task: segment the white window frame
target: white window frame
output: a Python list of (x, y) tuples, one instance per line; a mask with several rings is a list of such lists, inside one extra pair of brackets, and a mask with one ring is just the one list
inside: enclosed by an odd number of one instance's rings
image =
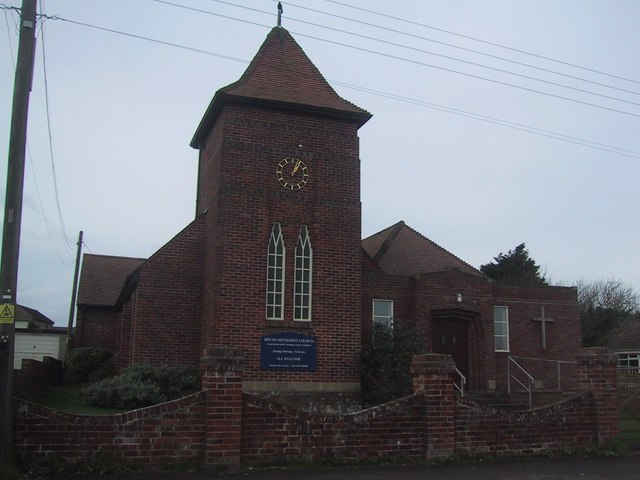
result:
[[(312, 318), (312, 287), (313, 265), (313, 250), (307, 225), (302, 225), (300, 231), (295, 251), (294, 276), (294, 290), (293, 317), (294, 321), (299, 321), (310, 322)], [(308, 248), (308, 251), (304, 251)]]
[[(508, 306), (495, 305), (493, 308), (493, 319), (494, 341), (494, 350), (497, 352), (510, 352), (510, 340), (509, 335), (510, 331), (509, 324), (509, 310)], [(496, 325), (499, 323), (505, 325), (505, 334), (498, 334), (497, 332)], [(504, 320), (501, 319), (500, 322), (497, 318), (497, 313), (498, 309), (504, 309)], [(506, 348), (498, 348), (498, 340), (503, 340), (506, 345), (500, 345), (501, 347), (503, 346)]]
[(281, 226), (279, 222), (274, 222), (269, 239), (267, 258), (266, 306), (266, 318), (269, 320), (284, 320), (284, 301), (285, 271), (286, 248), (284, 242)]
[[(631, 371), (635, 371), (640, 373), (640, 352), (636, 351), (623, 351), (619, 352), (616, 352), (618, 360), (617, 368), (622, 370)], [(631, 366), (631, 362), (635, 362), (635, 365)]]
[[(392, 330), (393, 329), (394, 307), (394, 301), (389, 299), (372, 299), (372, 317), (373, 325), (379, 324), (383, 325)], [(383, 303), (390, 304), (389, 315), (376, 315), (376, 305), (378, 302)]]

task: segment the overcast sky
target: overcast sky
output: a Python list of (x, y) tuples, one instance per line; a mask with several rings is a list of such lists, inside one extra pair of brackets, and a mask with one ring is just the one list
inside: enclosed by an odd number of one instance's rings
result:
[[(640, 290), (640, 57), (638, 53), (640, 3), (636, 0), (338, 0), (284, 1), (283, 24), (340, 95), (375, 115), (361, 130), (363, 238), (401, 220), (477, 268), (525, 241), (530, 254), (554, 282), (616, 278)], [(189, 147), (190, 139), (215, 91), (239, 78), (277, 20), (275, 0), (174, 0), (170, 3), (156, 0), (39, 0), (39, 10), (52, 18), (39, 24), (35, 78), (31, 97), (18, 295), (18, 302), (41, 311), (61, 326), (67, 325), (77, 235), (84, 230), (84, 252), (147, 258), (188, 224), (194, 217), (197, 152)], [(0, 148), (4, 159), (0, 174), (2, 188), (5, 184), (15, 57), (18, 43), (18, 12), (2, 9), (0, 21)], [(5, 0), (5, 6), (20, 7), (20, 0)]]

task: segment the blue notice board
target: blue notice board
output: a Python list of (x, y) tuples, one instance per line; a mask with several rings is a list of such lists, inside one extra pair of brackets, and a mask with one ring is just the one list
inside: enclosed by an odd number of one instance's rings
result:
[(317, 363), (317, 337), (304, 335), (293, 332), (281, 332), (262, 336), (261, 341), (260, 352), (261, 370), (300, 371), (316, 371)]

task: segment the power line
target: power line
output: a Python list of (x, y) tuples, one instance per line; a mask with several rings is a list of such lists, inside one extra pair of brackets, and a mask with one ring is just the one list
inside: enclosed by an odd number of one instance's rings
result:
[[(445, 42), (376, 24), (315, 9), (294, 4), (288, 2), (288, 5), (298, 8), (364, 25), (417, 39), (426, 41), (475, 54), (529, 68), (564, 77), (623, 92), (635, 95), (640, 95), (640, 92), (630, 90), (599, 82), (534, 65), (503, 57)], [(437, 54), (423, 50), (415, 49), (425, 53), (442, 56), (448, 58), (459, 61), (476, 64), (455, 58)], [(291, 20), (318, 26), (324, 28), (331, 28), (297, 19)], [(249, 8), (220, 0), (210, 0), (222, 3), (237, 6), (241, 8)], [(396, 44), (379, 39), (370, 37), (364, 37), (378, 41), (395, 45)], [(355, 35), (354, 33), (335, 29), (344, 33)], [(402, 45), (398, 45), (404, 48), (414, 48)], [(497, 70), (512, 74), (515, 73), (502, 70)], [(483, 65), (479, 65), (483, 67), (490, 68)]]
[(621, 110), (580, 100), (535, 89), (477, 75), (423, 62), (369, 49), (317, 37), (297, 32), (291, 32), (296, 34), (296, 35), (361, 51), (399, 60), (448, 72), (493, 83), (547, 96), (601, 109), (640, 118), (640, 114)]
[(605, 72), (545, 56), (518, 49), (501, 44), (466, 35), (414, 21), (401, 18), (348, 4), (335, 0), (325, 0), (329, 2), (380, 16), (426, 28), (475, 41), (489, 45), (534, 57), (575, 68), (626, 81), (638, 84), (640, 84), (640, 81)]
[(94, 253), (87, 243), (86, 241), (87, 240), (83, 241), (83, 246), (84, 244), (85, 249), (89, 251), (89, 253), (94, 254)]
[[(301, 20), (295, 19), (295, 21), (316, 26), (330, 30), (389, 45), (446, 59), (478, 67), (543, 83), (571, 90), (633, 105), (640, 106), (640, 103), (634, 102), (611, 96), (551, 81), (494, 67), (437, 53), (414, 47), (360, 34)], [(635, 95), (640, 95), (640, 94), (632, 91), (622, 90)], [(600, 85), (607, 86), (602, 84), (597, 84)]]
[(40, 23), (40, 30), (42, 41), (42, 46), (43, 76), (44, 82), (46, 114), (47, 122), (48, 140), (50, 159), (54, 189), (54, 193), (57, 209), (58, 217), (61, 229), (61, 234), (65, 244), (71, 251), (72, 247), (69, 242), (64, 222), (59, 194), (54, 154), (52, 132), (49, 96), (48, 80), (46, 58), (46, 53), (44, 33), (44, 24)]
[(332, 81), (333, 84), (382, 97), (415, 105), (433, 109), (490, 123), (538, 135), (584, 146), (625, 156), (640, 159), (640, 152), (600, 143), (526, 125), (459, 109), (436, 104), (413, 98), (387, 92), (371, 89), (337, 81)]
[[(483, 119), (481, 114), (474, 114), (467, 111), (464, 116), (493, 123), (497, 125), (521, 130), (540, 135), (546, 132), (549, 137), (594, 148), (603, 147), (602, 150), (621, 155), (635, 157), (636, 154), (640, 155), (640, 153), (587, 140), (569, 136), (555, 132), (547, 131), (503, 120), (487, 117)], [(118, 34), (138, 39), (212, 56), (246, 64), (251, 63), (248, 61), (216, 53), (156, 39), (89, 24), (68, 19), (52, 17), (52, 18), (70, 23), (111, 33)], [(339, 84), (360, 90), (366, 92), (383, 96), (407, 103), (412, 103), (419, 105), (427, 106), (427, 102), (378, 91), (364, 87), (359, 87), (341, 82), (331, 81), (335, 84)], [(443, 110), (454, 113), (456, 109), (449, 107), (438, 106)], [(268, 26), (258, 24), (254, 22), (247, 22), (268, 28)], [(635, 116), (640, 116), (632, 113), (620, 112)], [(159, 0), (153, 0), (162, 3), (167, 3)], [(232, 17), (226, 17), (235, 20), (239, 20)], [(184, 7), (190, 10), (191, 7)], [(601, 108), (609, 109), (606, 106)], [(296, 33), (296, 35), (305, 35)]]
[[(640, 103), (571, 86), (499, 68), (430, 51), (423, 49), (357, 33), (304, 20), (289, 17), (290, 20), (309, 25), (384, 44), (434, 56), (498, 72), (579, 92), (633, 105), (640, 107)], [(481, 52), (418, 36), (381, 26), (337, 15), (325, 13), (328, 15), (371, 26), (425, 40), (434, 42), (468, 51), (524, 66), (541, 70), (546, 72), (564, 76), (582, 81), (636, 95), (640, 95), (640, 93), (573, 76), (534, 66), (521, 62), (514, 61)], [(270, 15), (268, 12), (222, 0), (210, 0), (215, 2), (259, 13)], [(157, 2), (202, 13), (216, 14), (163, 0), (153, 0)], [(298, 7), (315, 12), (324, 13), (317, 10), (305, 7)]]
[[(52, 246), (56, 255), (63, 265), (69, 265), (61, 256), (54, 242), (51, 230), (45, 211), (35, 169), (32, 155), (28, 140), (27, 139), (26, 147), (30, 165), (38, 202), (46, 230)], [(15, 58), (13, 50), (13, 46), (11, 42), (10, 29), (7, 16), (9, 9), (5, 9), (5, 18), (8, 31), (8, 43), (14, 69), (15, 71)]]
[(55, 244), (49, 223), (46, 216), (37, 178), (32, 156), (31, 151), (29, 145), (27, 145), (27, 150), (34, 183), (40, 209), (48, 236), (51, 244), (57, 257), (63, 265), (68, 266), (71, 265), (66, 262), (62, 257)]
[[(598, 148), (613, 153), (634, 157), (639, 153), (612, 146), (586, 140), (528, 126), (469, 112), (461, 111), (450, 107), (440, 106), (422, 101), (348, 84), (335, 82), (346, 87), (417, 105), (425, 106), (495, 124), (553, 138), (594, 148)], [(245, 64), (250, 63), (244, 60), (186, 46), (106, 28), (57, 17), (48, 17), (48, 18), (61, 20), (107, 31), (174, 47), (240, 62)], [(157, 2), (202, 13), (209, 14), (268, 28), (270, 28), (266, 25), (239, 19), (161, 0), (153, 0)], [(217, 2), (251, 10), (264, 14), (271, 15), (267, 12), (247, 7), (238, 6), (232, 3), (219, 0), (212, 0)], [(301, 22), (315, 25), (325, 28), (331, 28), (309, 22), (301, 21)], [(329, 42), (353, 48), (358, 48), (336, 42)], [(610, 109), (597, 105), (593, 105), (599, 108)], [(543, 92), (538, 92), (548, 95), (554, 95)], [(619, 112), (632, 115), (630, 112)], [(310, 38), (326, 41), (315, 37)], [(310, 36), (297, 33), (297, 35)], [(523, 87), (514, 86), (518, 89)], [(573, 101), (578, 101), (573, 99), (567, 99)]]
[(5, 10), (4, 14), (5, 16), (5, 21), (7, 28), (7, 35), (9, 48), (14, 72), (15, 72), (16, 67), (15, 56), (13, 50), (13, 46), (11, 40), (10, 30), (10, 26), (8, 20), (8, 10)]
[(12, 10), (17, 12), (21, 12), (22, 9), (20, 7), (10, 6), (3, 3), (1, 4), (0, 5), (0, 9), (3, 10)]
[[(290, 31), (295, 35), (323, 42), (385, 57), (456, 74), (500, 85), (507, 86), (532, 93), (536, 93), (554, 98), (568, 101), (580, 104), (639, 118), (640, 114), (622, 110), (577, 99), (535, 89), (503, 81), (469, 73), (408, 58), (382, 52), (363, 47), (352, 45), (298, 32)], [(195, 8), (169, 2), (162, 0), (154, 0), (155, 2), (219, 17), (230, 19), (240, 22), (259, 26), (269, 28), (269, 26), (250, 21)]]
[(46, 18), (53, 20), (58, 20), (69, 23), (107, 32), (117, 34), (150, 42), (173, 47), (189, 51), (206, 55), (247, 64), (250, 63), (246, 60), (205, 50), (187, 46), (174, 43), (158, 39), (139, 35), (90, 24), (55, 16)]

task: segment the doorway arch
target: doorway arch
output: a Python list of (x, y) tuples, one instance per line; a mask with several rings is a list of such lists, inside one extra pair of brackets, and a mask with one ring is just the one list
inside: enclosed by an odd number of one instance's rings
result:
[(480, 312), (457, 308), (450, 308), (446, 309), (431, 310), (431, 323), (430, 328), (431, 346), (434, 353), (448, 354), (452, 356), (457, 368), (465, 375), (467, 382), (467, 388), (471, 390), (483, 390), (484, 380), (486, 368), (483, 353), (484, 345)]

